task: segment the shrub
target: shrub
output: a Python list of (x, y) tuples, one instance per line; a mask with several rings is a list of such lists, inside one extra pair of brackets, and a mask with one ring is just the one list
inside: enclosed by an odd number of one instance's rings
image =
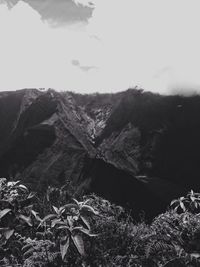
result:
[(181, 197), (178, 199), (173, 200), (170, 205), (174, 210), (179, 211), (186, 212), (184, 211), (189, 211), (193, 213), (198, 213), (200, 210), (200, 193), (195, 193), (192, 189), (185, 197)]
[[(200, 195), (191, 191), (187, 196), (172, 202), (171, 209), (157, 216), (149, 226), (143, 221), (135, 222), (128, 212), (121, 207), (113, 204), (106, 200), (95, 195), (84, 196), (80, 201), (73, 199), (68, 202), (64, 189), (48, 188), (46, 196), (41, 198), (30, 192), (20, 181), (9, 182), (4, 177), (0, 182), (0, 266), (49, 267), (65, 266), (72, 267), (99, 267), (120, 267), (124, 266), (147, 267), (200, 266), (200, 215), (197, 211)], [(56, 198), (52, 195), (55, 191), (58, 194)]]

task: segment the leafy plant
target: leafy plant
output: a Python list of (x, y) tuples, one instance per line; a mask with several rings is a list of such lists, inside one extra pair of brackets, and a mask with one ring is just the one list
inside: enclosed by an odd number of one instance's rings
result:
[(176, 211), (181, 210), (183, 212), (187, 211), (194, 212), (198, 212), (200, 208), (200, 193), (195, 193), (192, 189), (187, 195), (186, 197), (181, 197), (178, 199), (173, 200), (170, 205)]
[(61, 266), (62, 262), (59, 256), (59, 252), (56, 249), (55, 243), (49, 240), (33, 240), (29, 238), (29, 239), (26, 240), (26, 243), (24, 247), (23, 245), (22, 251), (23, 253), (24, 263), (23, 267), (48, 266), (48, 267), (52, 266)]
[(20, 181), (13, 182), (9, 182), (4, 178), (0, 180), (0, 250), (4, 251), (4, 256), (9, 258), (9, 254), (17, 255), (18, 258), (21, 258), (21, 253), (20, 251), (24, 240), (21, 234), (28, 232), (28, 228), (33, 227), (33, 221), (36, 220), (36, 221), (40, 219), (36, 211), (33, 210), (33, 205), (31, 204), (34, 198), (34, 194), (30, 193), (26, 186), (20, 183)]
[[(91, 266), (120, 267), (125, 266), (146, 267), (150, 266), (154, 267), (188, 266), (200, 267), (200, 212), (198, 214), (200, 194), (192, 191), (188, 193), (186, 197), (179, 198), (171, 203), (172, 209), (158, 216), (148, 225), (144, 221), (136, 222), (129, 213), (119, 206), (113, 204), (106, 200), (95, 195), (84, 196), (80, 202), (73, 198), (70, 203), (67, 199), (64, 188), (51, 189), (45, 198), (37, 197), (32, 193), (19, 181), (11, 182), (2, 177), (0, 181), (0, 265), (6, 267), (10, 266), (37, 267), (70, 267)], [(58, 193), (58, 198), (52, 195), (56, 192)]]
[(88, 217), (94, 215), (99, 215), (90, 205), (87, 205), (87, 201), (79, 202), (75, 199), (73, 199), (74, 203), (70, 203), (58, 208), (54, 206), (52, 207), (54, 212), (44, 217), (39, 226), (39, 227), (44, 226), (45, 229), (52, 230), (55, 234), (58, 240), (59, 240), (60, 252), (63, 260), (65, 260), (66, 255), (71, 244), (75, 245), (74, 246), (78, 252), (83, 258), (86, 256), (83, 237), (82, 236), (83, 234), (91, 237), (95, 235), (90, 232), (91, 227), (89, 222)]

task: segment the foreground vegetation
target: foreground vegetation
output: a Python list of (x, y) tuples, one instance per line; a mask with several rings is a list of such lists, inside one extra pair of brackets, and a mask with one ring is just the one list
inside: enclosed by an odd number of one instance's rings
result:
[(39, 197), (18, 181), (9, 182), (3, 177), (0, 181), (0, 266), (48, 267), (61, 266), (83, 266), (88, 267), (103, 266), (114, 267), (129, 266), (165, 267), (194, 266), (200, 266), (200, 216), (199, 212), (200, 202), (200, 194), (190, 191), (186, 197), (172, 201), (170, 208), (164, 213), (155, 218), (149, 226), (145, 221), (137, 222), (121, 207), (112, 204), (106, 200), (94, 195), (85, 196), (79, 201), (73, 199), (69, 201), (64, 187), (60, 189), (49, 187), (45, 196)]

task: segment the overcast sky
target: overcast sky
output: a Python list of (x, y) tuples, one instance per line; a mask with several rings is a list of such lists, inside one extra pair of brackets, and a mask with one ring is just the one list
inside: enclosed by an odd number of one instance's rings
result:
[(200, 91), (200, 0), (65, 0), (0, 0), (0, 91), (7, 90), (14, 90), (22, 88), (53, 88), (59, 90), (70, 90), (82, 92), (96, 92), (119, 91), (136, 86), (152, 91), (163, 93), (170, 93), (177, 90)]

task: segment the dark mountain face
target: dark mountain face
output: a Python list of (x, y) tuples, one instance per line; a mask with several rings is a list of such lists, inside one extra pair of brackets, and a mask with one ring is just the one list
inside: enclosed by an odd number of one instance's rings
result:
[[(163, 211), (168, 204), (168, 200), (172, 197), (176, 196), (179, 191), (178, 187), (172, 189), (172, 184), (165, 182), (165, 185), (162, 180), (159, 181), (155, 179), (149, 179), (146, 181), (136, 178), (132, 175), (126, 172), (115, 167), (111, 164), (107, 163), (100, 159), (93, 159), (88, 166), (88, 172), (85, 172), (85, 177), (84, 175), (83, 180), (90, 178), (90, 191), (94, 192), (101, 196), (125, 207), (131, 210), (132, 214), (135, 219), (139, 219), (144, 210), (146, 219), (150, 219), (155, 217), (158, 213)], [(162, 195), (159, 195), (159, 190), (162, 186)], [(163, 196), (164, 191), (165, 191), (165, 195)]]
[[(1, 149), (0, 156), (0, 176), (13, 176), (20, 175), (20, 178), (30, 183), (35, 187), (42, 188), (48, 184), (59, 184), (64, 183), (67, 177), (75, 181), (78, 179), (84, 160), (86, 156), (92, 157), (94, 154), (94, 150), (89, 140), (88, 135), (84, 127), (86, 123), (82, 113), (77, 111), (70, 96), (63, 98), (57, 93), (51, 90), (43, 93), (36, 91), (32, 92), (34, 96), (30, 95), (30, 91), (23, 90), (0, 97), (0, 100), (5, 104), (1, 106), (0, 119), (7, 127), (2, 135), (0, 145)], [(16, 109), (13, 111), (13, 105)]]
[[(199, 156), (200, 146), (200, 96), (187, 97), (175, 96), (160, 96), (149, 93), (133, 92), (129, 91), (124, 96), (121, 102), (116, 108), (110, 116), (106, 126), (97, 141), (99, 146), (103, 151), (109, 161), (118, 164), (119, 160), (117, 154), (121, 154), (120, 161), (123, 157), (125, 161), (123, 165), (134, 174), (144, 174), (149, 176), (162, 178), (176, 183), (181, 184), (185, 187), (198, 189), (200, 185), (199, 172), (200, 160)], [(132, 165), (135, 164), (135, 169), (126, 163), (130, 161)], [(121, 140), (125, 140), (124, 145), (120, 145)]]
[(48, 184), (59, 186), (67, 182), (76, 193), (91, 191), (98, 193), (111, 200), (129, 207), (136, 211), (144, 210), (150, 218), (164, 209), (171, 199), (183, 194), (189, 189), (199, 190), (200, 182), (199, 176), (200, 166), (200, 97), (163, 96), (142, 92), (134, 89), (115, 94), (105, 94), (81, 95), (70, 92), (60, 93), (50, 90), (43, 92), (33, 89), (0, 93), (0, 176), (15, 177), (23, 180), (37, 190), (43, 190)]

